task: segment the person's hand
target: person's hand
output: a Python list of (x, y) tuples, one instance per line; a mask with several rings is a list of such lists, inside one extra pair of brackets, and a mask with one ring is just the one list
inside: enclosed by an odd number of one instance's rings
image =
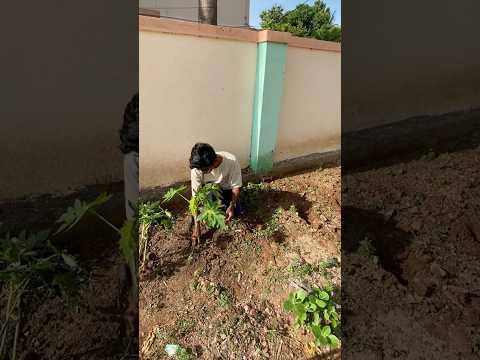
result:
[(232, 205), (231, 205), (227, 208), (226, 213), (226, 220), (227, 222), (231, 220), (233, 218), (234, 214), (234, 210)]

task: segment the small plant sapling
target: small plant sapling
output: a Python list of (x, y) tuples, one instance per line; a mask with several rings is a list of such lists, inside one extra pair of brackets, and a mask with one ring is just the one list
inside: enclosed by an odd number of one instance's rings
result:
[(7, 298), (4, 320), (0, 326), (0, 358), (7, 358), (10, 352), (11, 360), (16, 358), (18, 338), (20, 333), (20, 325), (22, 298), (26, 293), (40, 289), (52, 289), (68, 293), (72, 292), (76, 287), (81, 271), (74, 257), (59, 250), (52, 241), (53, 236), (69, 231), (87, 214), (93, 214), (118, 233), (120, 250), (130, 269), (132, 280), (132, 304), (137, 304), (137, 276), (136, 267), (138, 252), (137, 248), (138, 230), (138, 224), (136, 219), (125, 222), (121, 229), (115, 226), (96, 211), (96, 208), (110, 200), (110, 195), (103, 193), (91, 202), (76, 200), (57, 221), (60, 225), (55, 233), (51, 234), (50, 230), (27, 234), (26, 229), (17, 236), (12, 238), (8, 233), (5, 238), (0, 238), (0, 281)]
[(186, 190), (186, 186), (181, 186), (177, 188), (170, 188), (165, 194), (163, 198), (164, 203), (168, 202), (178, 196), (187, 202), (191, 214), (195, 220), (205, 225), (209, 229), (225, 229), (226, 227), (224, 210), (222, 211), (223, 206), (221, 203), (222, 196), (220, 188), (217, 184), (205, 184), (188, 200), (182, 193)]
[(173, 224), (173, 217), (172, 213), (165, 209), (160, 206), (160, 201), (150, 202), (152, 201), (140, 204), (139, 209), (140, 236), (139, 241), (139, 246), (140, 256), (142, 260), (140, 267), (142, 268), (145, 266), (147, 253), (148, 243), (148, 236), (149, 230), (151, 226), (158, 225), (163, 228), (171, 228)]
[(337, 306), (332, 297), (332, 293), (331, 289), (323, 289), (315, 288), (308, 292), (302, 289), (296, 291), (290, 294), (288, 298), (284, 303), (284, 309), (289, 312), (293, 313), (295, 317), (295, 326), (307, 329), (312, 333), (315, 339), (315, 347), (328, 346), (332, 348), (336, 348), (340, 345), (340, 341), (337, 336), (339, 332), (341, 323), (339, 314), (337, 311)]
[(119, 249), (130, 270), (132, 289), (132, 304), (136, 304), (138, 299), (137, 274), (138, 250), (138, 212), (133, 220), (126, 220), (120, 229), (97, 212), (97, 208), (108, 201), (112, 196), (103, 192), (94, 200), (90, 202), (75, 200), (74, 205), (68, 208), (66, 212), (56, 221), (61, 224), (56, 233), (56, 234), (67, 231), (74, 227), (87, 213), (95, 216), (101, 220), (118, 234), (119, 238)]

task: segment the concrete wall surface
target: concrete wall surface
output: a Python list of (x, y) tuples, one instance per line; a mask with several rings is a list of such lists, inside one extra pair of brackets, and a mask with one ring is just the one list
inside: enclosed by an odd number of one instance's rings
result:
[(140, 32), (140, 66), (139, 70), (140, 92), (140, 182), (142, 187), (163, 185), (188, 178), (189, 174), (188, 161), (192, 145), (196, 142), (207, 142), (219, 150), (227, 150), (237, 155), (243, 166), (248, 166), (250, 141), (251, 117), (253, 102), (256, 58), (256, 43), (222, 40), (148, 32)]
[[(215, 149), (230, 151), (238, 157), (243, 167), (251, 166), (252, 132), (255, 119), (263, 121), (261, 135), (274, 140), (272, 149), (267, 155), (277, 162), (311, 154), (327, 152), (340, 149), (340, 44), (296, 38), (289, 34), (266, 31), (256, 31), (189, 23), (165, 19), (140, 16), (139, 50), (140, 122), (140, 189), (160, 187), (189, 179), (188, 161), (192, 145), (197, 142), (211, 143)], [(260, 101), (261, 106), (254, 106), (254, 99), (260, 96), (276, 96), (282, 92), (263, 92), (274, 75), (269, 53), (263, 58), (258, 56), (260, 44), (267, 43), (288, 44), (288, 51), (277, 53), (282, 59), (276, 59), (275, 77), (284, 85), (279, 109), (274, 109), (277, 102)], [(266, 73), (260, 82), (256, 81), (260, 73)], [(255, 111), (261, 111), (263, 116), (254, 116)]]
[(341, 53), (289, 47), (287, 53), (285, 75), (284, 90), (276, 150), (274, 156), (274, 161), (280, 161), (302, 156), (339, 149), (341, 141)]
[(480, 42), (477, 37), (480, 32), (480, 23), (476, 15), (480, 12), (480, 2), (475, 0), (456, 1), (394, 1), (373, 0), (369, 1), (351, 1), (344, 9), (342, 20), (344, 24), (349, 24), (343, 29), (342, 114), (342, 131), (347, 132), (386, 124), (417, 116), (442, 114), (480, 107)]
[[(137, 28), (138, 17), (134, 6), (113, 0), (99, 2), (89, 1), (77, 2), (74, 14), (56, 1), (30, 2), (27, 7), (22, 2), (6, 2), (1, 10), (9, 16), (4, 16), (1, 24), (0, 39), (2, 46), (2, 59), (1, 82), (7, 91), (2, 92), (0, 144), (0, 199), (11, 199), (34, 194), (65, 192), (86, 185), (102, 184), (122, 180), (122, 155), (119, 149), (119, 133), (126, 104), (138, 88), (137, 78), (138, 58), (136, 51), (138, 36), (132, 30)], [(39, 14), (49, 14), (47, 18)], [(122, 41), (119, 47), (118, 38)]]

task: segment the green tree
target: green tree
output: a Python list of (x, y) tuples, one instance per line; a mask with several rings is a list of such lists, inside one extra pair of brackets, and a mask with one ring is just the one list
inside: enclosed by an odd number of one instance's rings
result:
[(330, 9), (323, 0), (315, 0), (313, 6), (305, 3), (297, 5), (295, 9), (286, 12), (280, 5), (274, 5), (270, 10), (264, 10), (260, 15), (262, 29), (267, 29), (271, 30), (288, 32), (296, 36), (303, 37), (309, 37), (321, 40), (341, 42), (341, 29), (339, 25), (334, 24), (334, 15)]

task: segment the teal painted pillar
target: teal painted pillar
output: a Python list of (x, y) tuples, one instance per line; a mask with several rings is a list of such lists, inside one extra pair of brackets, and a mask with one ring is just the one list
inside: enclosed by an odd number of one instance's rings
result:
[(250, 167), (254, 173), (259, 173), (271, 170), (273, 165), (273, 155), (276, 145), (279, 119), (283, 89), (285, 66), (287, 51), (287, 44), (268, 42), (262, 42), (257, 44), (257, 53), (256, 78), (251, 143), (250, 154)]

